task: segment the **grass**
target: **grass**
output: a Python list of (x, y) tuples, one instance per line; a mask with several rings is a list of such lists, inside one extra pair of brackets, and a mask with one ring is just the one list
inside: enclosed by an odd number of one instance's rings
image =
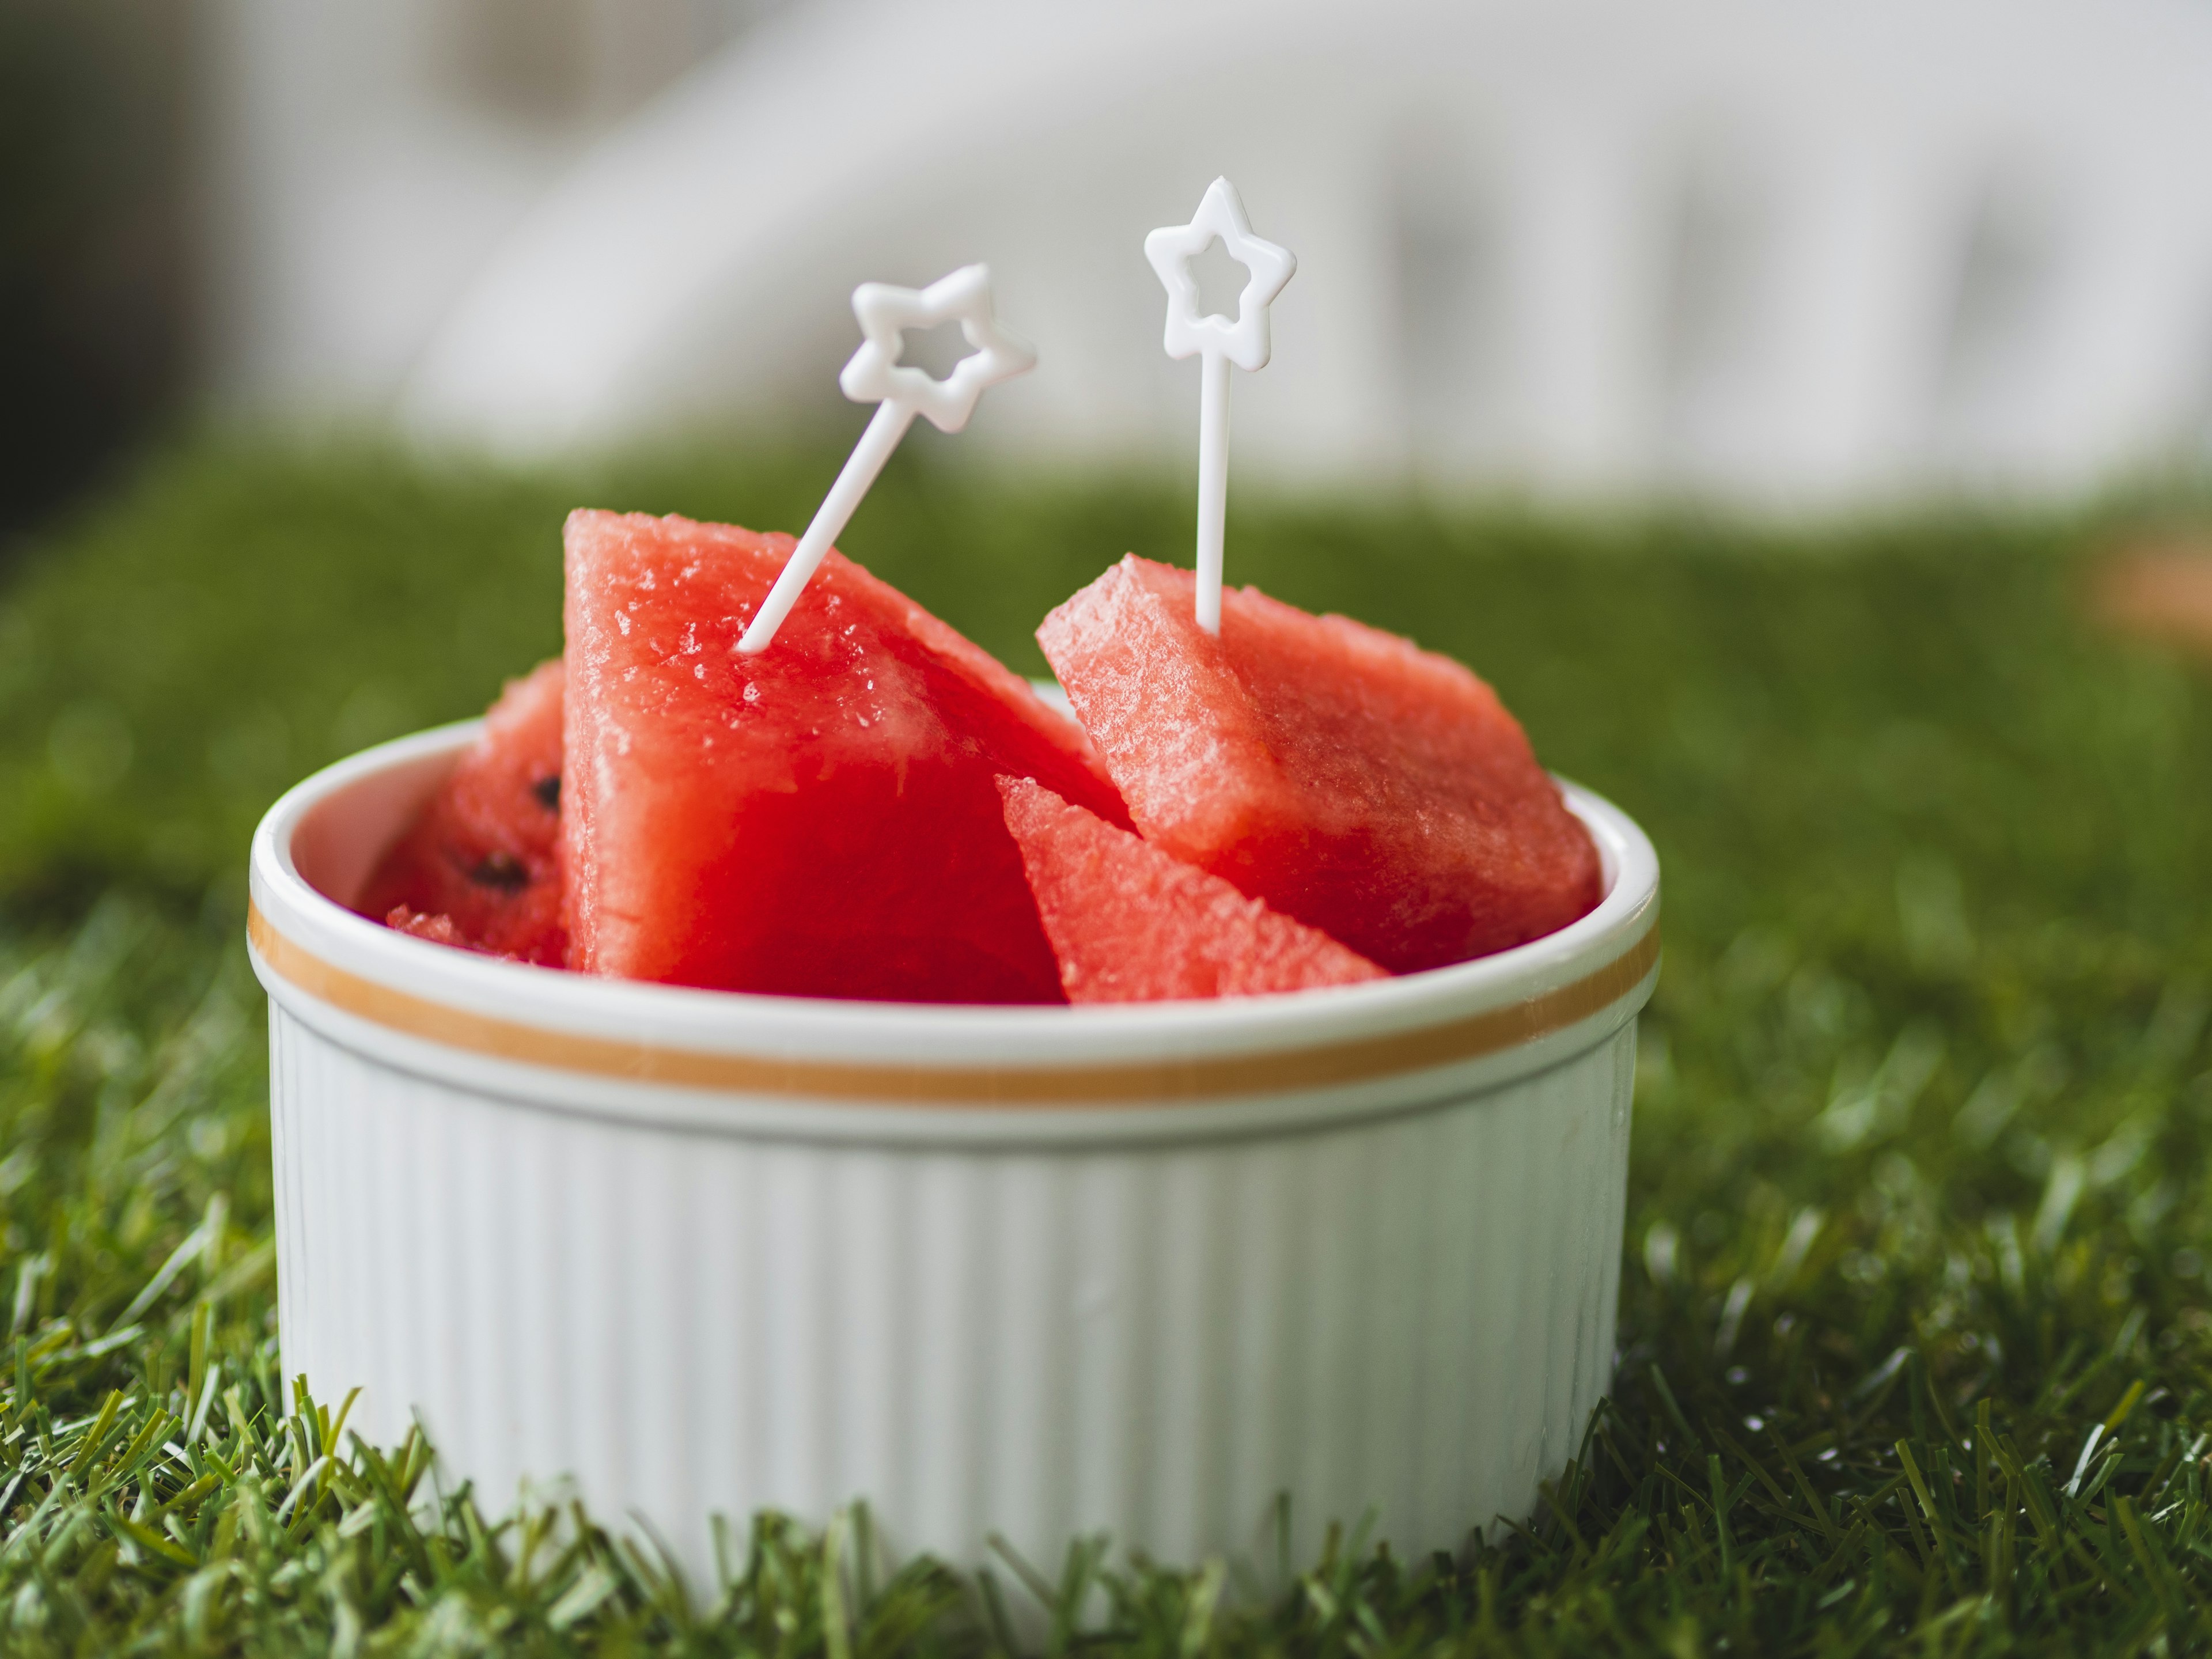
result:
[[(1220, 1569), (1079, 1550), (1045, 1583), (1013, 1562), (981, 1581), (878, 1559), (862, 1510), (814, 1536), (773, 1518), (733, 1532), (720, 1583), (679, 1589), (647, 1552), (574, 1514), (507, 1513), (506, 1495), (441, 1491), (421, 1443), (372, 1449), (345, 1432), (342, 1401), (278, 1407), (263, 1027), (240, 944), (244, 836), (273, 793), (313, 765), (374, 738), (470, 711), (557, 640), (557, 519), (579, 500), (795, 526), (835, 458), (670, 456), (567, 477), (437, 470), (373, 453), (301, 455), (200, 443), (160, 461), (108, 503), (14, 556), (0, 590), (0, 1652), (21, 1653), (683, 1652), (866, 1659), (1003, 1651), (1008, 1602), (1036, 1593), (1057, 1608), (1047, 1649), (1192, 1659), (1515, 1653), (2177, 1653), (2212, 1649), (2212, 677), (2082, 623), (2083, 560), (2115, 518), (1924, 520), (1799, 537), (1666, 519), (1607, 523), (1239, 498), (1231, 571), (1304, 605), (1347, 610), (1468, 659), (1498, 683), (1553, 764), (1616, 798), (1651, 830), (1666, 866), (1668, 963), (1643, 1032), (1617, 1391), (1540, 1513), (1452, 1560), (1402, 1560), (1358, 1527), (1256, 1604), (1222, 1599)], [(1140, 479), (1023, 485), (931, 467), (896, 469), (846, 538), (855, 555), (1024, 667), (1036, 616), (1127, 547), (1176, 555), (1188, 524), (1182, 492)]]

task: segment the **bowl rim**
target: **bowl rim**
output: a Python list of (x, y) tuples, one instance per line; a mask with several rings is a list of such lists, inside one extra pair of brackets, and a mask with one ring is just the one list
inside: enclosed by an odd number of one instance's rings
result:
[(619, 981), (495, 960), (399, 933), (325, 896), (302, 875), (294, 855), (301, 829), (368, 784), (433, 775), (481, 731), (474, 719), (421, 732), (367, 749), (313, 773), (276, 801), (256, 830), (250, 857), (249, 941), (256, 970), (274, 997), (319, 1002), (394, 1032), (490, 1057), (638, 1083), (927, 1104), (1097, 1104), (1109, 1101), (1197, 1101), (1265, 1090), (1346, 1084), (1492, 1055), (1588, 1024), (1592, 1042), (1630, 1018), (1648, 994), (1659, 960), (1657, 855), (1634, 820), (1595, 793), (1560, 779), (1565, 799), (1597, 842), (1609, 890), (1594, 911), (1553, 934), (1474, 961), (1365, 983), (1276, 996), (1115, 1005), (1011, 1006), (864, 1002), (707, 990)]

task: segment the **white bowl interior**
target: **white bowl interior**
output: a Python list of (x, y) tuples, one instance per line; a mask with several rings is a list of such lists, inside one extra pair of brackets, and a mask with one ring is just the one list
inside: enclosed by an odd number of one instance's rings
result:
[(452, 744), (392, 765), (365, 772), (313, 805), (301, 818), (289, 849), (300, 876), (319, 894), (351, 909), (378, 862), (426, 805), (474, 732), (474, 722), (455, 732)]

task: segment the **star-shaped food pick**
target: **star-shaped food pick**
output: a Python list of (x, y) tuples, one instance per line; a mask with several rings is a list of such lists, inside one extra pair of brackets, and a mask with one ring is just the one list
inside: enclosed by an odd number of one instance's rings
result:
[[(865, 283), (854, 290), (852, 304), (866, 339), (840, 374), (840, 386), (848, 398), (856, 402), (905, 403), (947, 434), (963, 430), (984, 388), (1030, 370), (1036, 362), (1033, 348), (1000, 326), (994, 313), (988, 267), (977, 264), (962, 268), (921, 291), (880, 283)], [(932, 327), (957, 319), (974, 353), (962, 359), (941, 382), (918, 366), (901, 363), (904, 330)]]
[[(1146, 238), (1145, 253), (1169, 294), (1164, 344), (1169, 356), (1180, 360), (1200, 352), (1220, 355), (1249, 373), (1265, 368), (1271, 356), (1270, 307), (1295, 272), (1297, 260), (1288, 250), (1254, 234), (1235, 187), (1224, 178), (1218, 178), (1206, 191), (1190, 223), (1152, 230)], [(1235, 319), (1200, 314), (1198, 287), (1189, 264), (1217, 238), (1249, 273)]]
[[(741, 652), (752, 654), (768, 647), (831, 544), (845, 526), (918, 414), (947, 434), (963, 430), (985, 387), (1026, 372), (1036, 365), (1035, 349), (999, 324), (994, 315), (988, 267), (976, 264), (957, 270), (920, 291), (871, 282), (855, 289), (852, 302), (865, 339), (840, 374), (840, 388), (854, 402), (875, 402), (879, 406), (738, 644)], [(940, 381), (918, 366), (901, 362), (905, 330), (933, 326), (954, 319), (974, 349)]]
[[(1227, 470), (1228, 373), (1231, 363), (1250, 372), (1264, 368), (1271, 357), (1269, 307), (1297, 269), (1291, 252), (1253, 234), (1235, 187), (1224, 178), (1218, 178), (1206, 191), (1190, 223), (1152, 230), (1146, 239), (1146, 255), (1169, 294), (1164, 346), (1171, 358), (1202, 355), (1196, 610), (1199, 624), (1211, 633), (1218, 634)], [(1249, 273), (1234, 319), (1200, 313), (1198, 289), (1189, 263), (1217, 238)]]

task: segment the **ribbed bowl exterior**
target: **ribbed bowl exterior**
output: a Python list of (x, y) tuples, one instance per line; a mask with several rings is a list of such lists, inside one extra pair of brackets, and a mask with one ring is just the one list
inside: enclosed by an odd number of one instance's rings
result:
[(890, 1549), (981, 1565), (995, 1534), (1050, 1571), (1073, 1538), (1101, 1533), (1165, 1561), (1274, 1560), (1279, 1499), (1287, 1495), (1294, 1557), (1310, 1557), (1327, 1524), (1365, 1517), (1405, 1556), (1459, 1547), (1472, 1530), (1525, 1517), (1575, 1450), (1612, 1370), (1637, 1015), (1657, 972), (1657, 863), (1635, 825), (1585, 791), (1567, 794), (1599, 842), (1613, 890), (1598, 912), (1547, 939), (1475, 964), (1299, 998), (1099, 1010), (933, 1011), (674, 992), (495, 963), (390, 933), (334, 904), (469, 736), (466, 727), (388, 745), (307, 781), (270, 811), (253, 854), (252, 960), (270, 993), (281, 1338), (284, 1368), (329, 1401), (360, 1388), (352, 1425), (386, 1445), (422, 1424), (448, 1482), (471, 1480), (488, 1510), (571, 1487), (604, 1520), (644, 1520), (702, 1589), (714, 1583), (709, 1520), (778, 1509), (814, 1523), (863, 1498)]
[(567, 1474), (600, 1516), (645, 1515), (696, 1572), (708, 1561), (704, 1516), (775, 1508), (816, 1520), (865, 1497), (891, 1544), (974, 1563), (997, 1530), (1035, 1561), (1054, 1562), (1072, 1536), (1102, 1530), (1169, 1561), (1255, 1553), (1279, 1493), (1290, 1493), (1297, 1548), (1312, 1548), (1321, 1524), (1376, 1510), (1381, 1533), (1405, 1553), (1458, 1547), (1474, 1525), (1526, 1515), (1574, 1449), (1611, 1371), (1633, 1062), (1633, 1023), (1565, 1063), (1490, 1093), (1297, 1136), (1120, 1148), (926, 1149), (683, 1132), (546, 1111), (385, 1067), (277, 1011), (271, 1017), (282, 1341), (286, 1375), (306, 1374), (321, 1397), (362, 1386), (353, 1421), (387, 1444), (419, 1416), (450, 1470), (498, 1505), (526, 1478)]

